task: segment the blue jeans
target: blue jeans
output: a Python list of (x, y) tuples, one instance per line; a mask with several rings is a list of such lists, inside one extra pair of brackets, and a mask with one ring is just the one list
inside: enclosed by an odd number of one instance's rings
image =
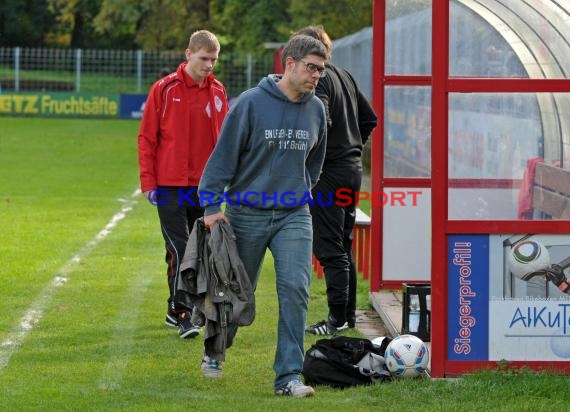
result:
[(276, 376), (274, 384), (276, 388), (281, 386), (294, 379), (299, 379), (302, 371), (304, 356), (304, 341), (310, 282), (312, 245), (312, 228), (311, 217), (308, 205), (292, 209), (274, 209), (266, 210), (242, 206), (228, 207), (225, 213), (234, 230), (239, 254), (255, 290), (266, 251), (270, 249), (274, 258), (274, 267), (276, 274), (276, 285), (279, 307), (277, 347), (273, 366)]

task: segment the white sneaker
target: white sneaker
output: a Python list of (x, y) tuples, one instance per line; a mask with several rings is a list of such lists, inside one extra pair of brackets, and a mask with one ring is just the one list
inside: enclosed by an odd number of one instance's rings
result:
[(314, 395), (315, 393), (314, 389), (310, 386), (304, 385), (299, 379), (295, 379), (280, 387), (275, 390), (275, 395), (285, 396), (300, 397), (309, 397)]
[(222, 362), (211, 358), (205, 354), (204, 354), (202, 358), (201, 366), (201, 370), (205, 378), (222, 378), (223, 374), (222, 367)]

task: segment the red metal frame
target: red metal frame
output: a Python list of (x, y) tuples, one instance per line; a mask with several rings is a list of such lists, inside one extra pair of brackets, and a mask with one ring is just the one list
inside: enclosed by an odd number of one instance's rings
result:
[(448, 70), (449, 52), (449, 1), (445, 0), (441, 1), (435, 0), (433, 4), (432, 19), (432, 119), (432, 254), (432, 265), (431, 269), (432, 279), (431, 369), (431, 374), (435, 377), (445, 377), (444, 360), (446, 359), (447, 315), (447, 241), (445, 228), (448, 212), (447, 172), (448, 168), (448, 98), (446, 91), (449, 74)]
[(529, 79), (523, 78), (515, 79), (511, 78), (499, 79), (473, 79), (459, 78), (455, 77), (448, 80), (447, 85), (447, 91), (450, 93), (456, 92), (469, 93), (482, 93), (486, 92), (491, 93), (505, 93), (512, 92), (516, 93), (533, 92), (570, 92), (570, 81), (567, 79)]
[[(373, 38), (372, 69), (373, 73), (372, 96), (373, 106), (376, 112), (380, 114), (384, 113), (385, 52), (385, 22), (386, 18), (385, 1), (381, 0), (373, 0)], [(371, 265), (370, 290), (374, 292), (380, 290), (382, 278), (381, 270), (382, 266), (382, 250), (383, 246), (382, 233), (383, 210), (380, 205), (372, 203), (371, 208), (371, 221), (370, 246), (372, 251), (371, 256)], [(381, 191), (383, 186), (384, 150), (383, 143), (384, 137), (384, 122), (381, 120), (373, 132), (371, 160), (371, 186), (373, 191)]]
[[(384, 187), (431, 187), (432, 213), (431, 217), (432, 233), (432, 279), (431, 376), (438, 377), (460, 375), (469, 371), (495, 366), (497, 362), (463, 362), (447, 360), (446, 346), (447, 326), (447, 236), (452, 234), (551, 233), (555, 234), (570, 233), (570, 221), (524, 221), (482, 220), (464, 221), (448, 219), (448, 187), (479, 187), (483, 184), (506, 188), (518, 186), (519, 182), (488, 182), (448, 179), (448, 93), (489, 92), (494, 93), (570, 92), (570, 79), (523, 79), (469, 78), (449, 77), (449, 0), (433, 0), (432, 11), (432, 76), (385, 76), (385, 28), (386, 6), (384, 0), (373, 0), (373, 104), (377, 113), (384, 113), (384, 91), (386, 86), (397, 85), (422, 86), (431, 85), (432, 99), (432, 179), (388, 178), (383, 177), (384, 139), (384, 125), (381, 121), (374, 132), (372, 148), (372, 191), (382, 191)], [(371, 238), (371, 270), (370, 287), (373, 292), (382, 289), (401, 289), (401, 282), (382, 282), (382, 226), (383, 214), (381, 206), (372, 205)], [(554, 369), (570, 373), (570, 362), (512, 362), (513, 367), (525, 366), (535, 369)]]

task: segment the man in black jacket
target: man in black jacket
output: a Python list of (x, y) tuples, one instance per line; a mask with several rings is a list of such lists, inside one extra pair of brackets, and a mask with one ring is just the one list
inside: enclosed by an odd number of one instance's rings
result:
[[(329, 311), (328, 318), (306, 328), (306, 332), (318, 335), (332, 335), (344, 329), (355, 326), (356, 292), (357, 276), (352, 253), (352, 236), (356, 214), (356, 193), (360, 190), (362, 175), (361, 155), (363, 147), (372, 131), (377, 126), (377, 117), (367, 99), (359, 89), (354, 79), (347, 71), (327, 62), (326, 67), (327, 75), (320, 80), (316, 88), (316, 94), (324, 103), (328, 125), (326, 155), (320, 179), (312, 191), (314, 200), (319, 195), (326, 205), (316, 202), (311, 208), (313, 224), (313, 252), (323, 267), (325, 276)], [(296, 34), (308, 35), (322, 42), (330, 55), (332, 51), (332, 42), (322, 26), (310, 26), (299, 30)], [(342, 201), (335, 196), (339, 189), (343, 189), (342, 194)], [(346, 196), (350, 192), (352, 200), (349, 205)], [(332, 204), (328, 205), (329, 196), (333, 198)]]

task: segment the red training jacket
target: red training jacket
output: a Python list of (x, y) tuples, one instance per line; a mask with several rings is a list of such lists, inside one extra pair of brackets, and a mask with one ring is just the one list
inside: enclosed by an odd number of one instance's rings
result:
[(151, 88), (145, 106), (138, 137), (138, 146), (141, 189), (144, 193), (159, 186), (197, 186), (206, 163), (216, 143), (223, 120), (229, 109), (227, 95), (223, 84), (215, 79), (212, 73), (205, 79), (201, 88), (184, 70), (185, 62), (178, 67), (177, 71), (157, 81)]

